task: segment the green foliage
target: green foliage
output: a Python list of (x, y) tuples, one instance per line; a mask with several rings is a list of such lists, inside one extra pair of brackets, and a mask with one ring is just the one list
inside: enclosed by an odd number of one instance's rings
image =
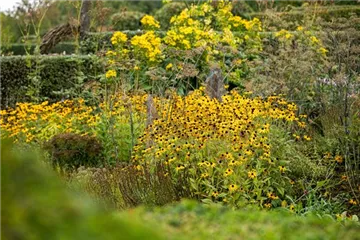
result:
[(141, 24), (140, 22), (141, 18), (146, 14), (140, 12), (124, 11), (125, 12), (117, 13), (111, 16), (111, 20), (112, 24), (114, 30), (136, 30), (140, 29)]
[(174, 16), (180, 14), (183, 9), (186, 8), (186, 4), (182, 2), (171, 2), (167, 4), (166, 4), (155, 13), (155, 17), (160, 23), (161, 28), (164, 29), (168, 29), (170, 26), (170, 18)]
[(254, 12), (253, 8), (250, 6), (249, 1), (241, 0), (233, 0), (233, 6), (232, 13), (235, 15), (239, 16), (246, 17), (249, 13)]
[(72, 133), (65, 133), (56, 135), (46, 142), (44, 147), (49, 153), (51, 157), (52, 166), (56, 167), (72, 169), (82, 166), (90, 167), (94, 166), (98, 166), (103, 164), (103, 158), (102, 154), (103, 148), (99, 141), (95, 137), (85, 136), (80, 135)]
[[(360, 6), (354, 6), (350, 5), (348, 6), (334, 6), (330, 7), (328, 6), (312, 7), (306, 6), (298, 8), (293, 8), (289, 11), (280, 12), (268, 10), (261, 12), (256, 12), (248, 14), (250, 18), (251, 17), (256, 17), (260, 18), (264, 22), (270, 20), (272, 24), (269, 26), (284, 28), (285, 25), (289, 25), (292, 29), (296, 27), (296, 24), (299, 24), (305, 20), (309, 16), (314, 17), (314, 16), (327, 21), (331, 22), (331, 19), (336, 18), (348, 18), (353, 15), (360, 16)], [(268, 18), (270, 14), (277, 18), (281, 18), (281, 21), (275, 22)]]
[(181, 197), (186, 197), (184, 190), (174, 185), (169, 177), (164, 176), (166, 166), (160, 164), (155, 167), (155, 174), (150, 173), (150, 169), (148, 168), (144, 169), (144, 175), (142, 175), (134, 165), (118, 164), (117, 165), (109, 168), (79, 168), (77, 172), (72, 173), (69, 179), (72, 185), (78, 186), (84, 191), (98, 201), (113, 209), (124, 209), (133, 207), (144, 204), (148, 206), (160, 206), (180, 200)]
[[(22, 55), (33, 54), (35, 49), (37, 45), (35, 44), (30, 44), (14, 43), (16, 44), (11, 44), (6, 46), (2, 46), (1, 50), (2, 54), (7, 55)], [(58, 44), (53, 48), (51, 49), (49, 53), (51, 54), (56, 53), (61, 54), (64, 52), (67, 54), (71, 54), (75, 52), (75, 47), (76, 49), (75, 43), (69, 42), (63, 42)], [(25, 50), (27, 49), (28, 51)]]
[[(165, 236), (172, 239), (275, 239), (345, 239), (349, 240), (358, 238), (360, 227), (357, 222), (347, 221), (344, 226), (328, 216), (321, 217), (312, 215), (305, 217), (300, 217), (281, 209), (277, 211), (259, 211), (249, 207), (245, 209), (234, 211), (228, 208), (217, 205), (205, 205), (190, 201), (184, 201), (180, 203), (160, 208), (140, 208), (135, 210), (135, 213), (131, 211), (131, 216), (139, 216), (145, 221), (149, 222), (156, 221), (164, 230)], [(121, 214), (128, 217), (130, 214)]]
[(88, 199), (77, 194), (65, 190), (64, 183), (57, 178), (51, 170), (42, 163), (34, 153), (26, 151), (22, 151), (2, 141), (1, 150), (1, 184), (2, 206), (1, 210), (2, 222), (1, 221), (2, 228), (1, 235), (2, 239), (75, 239), (79, 240), (98, 239), (160, 239), (147, 224), (142, 226), (138, 222), (132, 218), (121, 218), (101, 208)]
[(15, 42), (20, 34), (20, 32), (14, 18), (2, 12), (0, 14), (1, 35), (1, 53), (3, 53), (3, 49), (9, 47), (11, 43)]
[(49, 99), (52, 101), (60, 100), (63, 98), (69, 98), (74, 96), (60, 96), (54, 92), (58, 91), (62, 91), (73, 88), (77, 82), (77, 78), (80, 71), (84, 73), (84, 82), (96, 79), (96, 75), (101, 71), (102, 67), (101, 63), (94, 61), (94, 57), (84, 56), (29, 56), (11, 56), (7, 57), (1, 57), (0, 60), (2, 82), (1, 95), (1, 106), (13, 106), (17, 102), (21, 102), (28, 101), (30, 98), (26, 94), (30, 85), (31, 81), (28, 76), (37, 68), (38, 64), (42, 66), (37, 75), (39, 78), (41, 89), (39, 89), (39, 95), (42, 100)]

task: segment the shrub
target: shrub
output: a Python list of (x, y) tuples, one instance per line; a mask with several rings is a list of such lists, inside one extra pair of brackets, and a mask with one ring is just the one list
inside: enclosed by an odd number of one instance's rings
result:
[[(328, 6), (316, 7), (312, 7), (306, 6), (299, 8), (294, 8), (287, 12), (276, 12), (269, 10), (262, 12), (256, 12), (248, 14), (251, 17), (256, 17), (260, 19), (265, 22), (269, 22), (269, 26), (281, 28), (290, 27), (290, 29), (294, 29), (299, 24), (304, 21), (308, 17), (314, 18), (314, 16), (330, 22), (334, 18), (348, 18), (354, 15), (360, 16), (360, 6), (353, 6), (334, 6), (330, 7)], [(275, 19), (268, 19), (271, 15), (276, 18), (281, 18), (283, 21), (272, 21)]]
[(205, 201), (225, 202), (235, 207), (240, 207), (246, 204), (255, 203), (263, 207), (278, 207), (282, 201), (292, 194), (291, 180), (288, 176), (291, 167), (285, 157), (280, 158), (282, 151), (269, 143), (269, 134), (273, 124), (288, 126), (293, 122), (301, 121), (295, 116), (296, 106), (288, 103), (278, 97), (270, 97), (266, 99), (252, 99), (240, 95), (235, 91), (223, 97), (222, 102), (205, 96), (199, 89), (184, 98), (175, 95), (167, 102), (155, 99), (156, 106), (160, 117), (147, 127), (143, 136), (139, 138), (138, 143), (135, 147), (133, 159), (134, 164), (138, 164), (137, 169), (141, 172), (149, 166), (153, 167), (160, 163), (167, 166), (165, 176), (170, 176), (175, 185), (179, 185), (188, 190), (187, 196)]
[(81, 166), (89, 167), (103, 165), (103, 158), (102, 154), (103, 148), (99, 142), (95, 137), (83, 136), (78, 134), (70, 133), (65, 133), (56, 135), (49, 141), (45, 143), (44, 147), (49, 153), (51, 157), (52, 164), (54, 167), (58, 166), (62, 168), (76, 169)]
[(349, 240), (357, 238), (359, 230), (359, 224), (354, 216), (354, 221), (346, 220), (344, 225), (328, 216), (316, 216), (312, 215), (305, 217), (300, 217), (285, 211), (260, 211), (249, 207), (247, 208), (234, 211), (226, 207), (213, 204), (207, 205), (187, 200), (179, 203), (168, 205), (164, 207), (149, 208), (143, 207), (136, 209), (130, 213), (124, 213), (124, 217), (129, 216), (138, 216), (145, 221), (155, 221), (164, 229), (164, 233), (167, 238), (171, 239), (177, 236), (181, 239), (247, 239), (251, 240), (262, 239), (274, 240), (279, 239), (337, 239), (339, 238)]
[(127, 100), (123, 95), (121, 98), (115, 98), (112, 107), (103, 102), (97, 107), (91, 107), (86, 104), (84, 99), (72, 100), (68, 100), (51, 104), (44, 102), (40, 104), (24, 103), (18, 103), (16, 108), (1, 111), (1, 128), (2, 138), (13, 138), (14, 142), (26, 143), (48, 141), (56, 135), (64, 133), (71, 133), (96, 137), (103, 147), (103, 155), (106, 162), (110, 164), (119, 161), (128, 161), (132, 152), (132, 148), (136, 140), (142, 131), (145, 120), (143, 116), (145, 107), (143, 101), (144, 96), (139, 95)]
[(31, 80), (30, 75), (36, 71), (38, 71), (41, 86), (39, 90), (41, 99), (44, 100), (48, 99), (52, 101), (56, 101), (65, 98), (69, 98), (74, 96), (59, 96), (56, 92), (69, 90), (75, 87), (79, 82), (78, 76), (82, 73), (83, 75), (81, 81), (84, 83), (91, 80), (96, 80), (96, 75), (102, 72), (102, 65), (94, 57), (84, 56), (42, 56), (38, 57), (34, 56), (9, 56), (9, 57), (0, 57), (1, 75), (2, 80), (1, 89), (1, 105), (3, 108), (9, 106), (14, 106), (16, 102), (24, 102), (31, 99), (28, 91), (31, 84)]
[(177, 201), (182, 197), (186, 197), (185, 190), (180, 187), (182, 186), (175, 186), (169, 176), (164, 176), (166, 166), (160, 164), (156, 166), (154, 174), (148, 169), (145, 170), (145, 175), (141, 175), (137, 168), (133, 165), (121, 164), (107, 168), (81, 168), (69, 178), (72, 184), (77, 184), (98, 201), (107, 204), (110, 208), (122, 209), (137, 206), (141, 204), (145, 204), (148, 206), (162, 205)]
[(154, 233), (151, 227), (145, 227), (135, 220), (131, 218), (118, 217), (113, 213), (107, 211), (87, 198), (78, 193), (71, 192), (64, 186), (64, 182), (57, 178), (52, 170), (47, 167), (32, 152), (22, 151), (3, 141), (1, 147), (1, 187), (2, 203), (5, 207), (1, 209), (2, 219), (2, 229), (1, 233), (2, 239), (80, 239), (161, 239), (158, 235)]
[(300, 25), (297, 30), (292, 32), (282, 29), (263, 40), (269, 42), (264, 45), (264, 50), (261, 57), (254, 65), (255, 67), (251, 69), (253, 76), (251, 74), (249, 87), (256, 95), (267, 96), (274, 94), (285, 94), (286, 98), (290, 99), (300, 106), (301, 112), (306, 114), (312, 117), (321, 106), (320, 97), (320, 93), (317, 89), (318, 78), (324, 73), (324, 66), (326, 62), (326, 56), (328, 51), (324, 46), (319, 38), (312, 32)]
[(141, 24), (140, 21), (141, 19), (144, 15), (144, 13), (139, 12), (125, 11), (123, 12), (114, 14), (111, 18), (112, 25), (114, 30), (136, 30), (140, 29)]
[[(10, 44), (10, 45), (2, 47), (1, 49), (1, 53), (5, 55), (22, 55), (33, 54), (36, 46), (36, 44)], [(51, 49), (49, 53), (51, 54), (56, 53), (61, 54), (65, 52), (67, 54), (71, 54), (75, 52), (76, 47), (75, 43), (69, 42), (63, 42), (58, 44), (53, 48)], [(27, 53), (26, 49), (27, 50), (29, 51)]]
[(155, 13), (155, 18), (160, 21), (160, 25), (162, 29), (168, 29), (170, 26), (170, 18), (174, 16), (180, 14), (181, 11), (185, 8), (186, 8), (186, 4), (181, 2), (171, 2), (166, 4)]
[(235, 15), (239, 16), (246, 17), (249, 13), (254, 12), (254, 11), (250, 5), (249, 6), (248, 1), (240, 0), (237, 0), (233, 1), (233, 6), (232, 13)]
[(169, 87), (176, 87), (178, 92), (183, 94), (201, 85), (212, 68), (220, 68), (226, 77), (225, 81), (235, 86), (242, 87), (242, 79), (248, 75), (250, 65), (258, 56), (262, 47), (260, 32), (262, 28), (259, 19), (246, 20), (231, 13), (231, 3), (221, 2), (215, 7), (207, 3), (199, 5), (192, 5), (182, 11), (179, 15), (173, 16), (170, 29), (164, 32), (164, 37), (154, 31), (146, 31), (139, 36), (134, 36), (118, 45), (115, 41), (114, 48), (105, 53), (109, 71), (121, 71), (121, 75), (106, 78), (109, 83), (115, 83), (122, 82), (127, 88), (134, 89), (143, 88), (155, 90), (163, 95)]

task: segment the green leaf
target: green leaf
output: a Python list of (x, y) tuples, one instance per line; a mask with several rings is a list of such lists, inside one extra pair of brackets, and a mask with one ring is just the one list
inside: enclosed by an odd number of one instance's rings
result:
[(212, 200), (208, 199), (202, 199), (201, 201), (206, 204), (211, 204), (214, 202)]

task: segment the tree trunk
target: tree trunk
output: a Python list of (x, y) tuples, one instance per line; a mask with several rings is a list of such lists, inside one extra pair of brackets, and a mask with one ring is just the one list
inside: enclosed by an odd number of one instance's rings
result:
[(89, 0), (82, 0), (81, 10), (80, 15), (80, 37), (81, 41), (84, 37), (85, 36), (85, 32), (89, 31), (90, 25), (90, 14), (89, 14), (91, 7), (91, 1)]
[(74, 32), (78, 31), (78, 25), (77, 25), (69, 23), (61, 25), (60, 25), (50, 30), (43, 36), (42, 41), (40, 47), (40, 53), (43, 54), (48, 54), (51, 49), (64, 39), (70, 36), (74, 36)]

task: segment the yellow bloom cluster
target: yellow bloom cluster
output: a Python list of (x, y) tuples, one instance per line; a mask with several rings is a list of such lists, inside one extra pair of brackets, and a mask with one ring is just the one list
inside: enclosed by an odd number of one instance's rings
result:
[(284, 29), (281, 29), (281, 30), (275, 33), (275, 37), (277, 37), (281, 39), (289, 39), (293, 37), (293, 34), (292, 34), (288, 31)]
[(146, 26), (148, 26), (152, 28), (156, 28), (156, 29), (160, 28), (160, 26), (159, 22), (154, 19), (155, 18), (149, 15), (145, 15), (141, 20), (141, 23)]
[(105, 75), (107, 79), (108, 78), (115, 77), (117, 76), (117, 74), (115, 70), (108, 70)]
[(161, 42), (161, 38), (157, 37), (154, 32), (155, 31), (149, 31), (144, 34), (140, 36), (134, 36), (131, 40), (131, 44), (134, 46), (139, 50), (144, 53), (147, 59), (151, 62), (155, 62), (160, 60), (161, 54), (161, 48), (160, 50)]
[[(272, 184), (277, 186), (290, 185), (286, 175), (286, 167), (274, 157), (269, 134), (271, 126), (279, 122), (290, 124), (300, 121), (295, 113), (297, 108), (294, 104), (290, 104), (277, 96), (273, 96), (266, 99), (256, 98), (252, 99), (245, 97), (234, 91), (224, 97), (222, 102), (210, 98), (200, 89), (185, 97), (181, 97), (175, 94), (168, 100), (154, 98), (154, 101), (160, 118), (156, 120), (145, 131), (144, 135), (140, 137), (137, 144), (134, 148), (133, 160), (135, 165), (150, 165), (160, 163), (165, 164), (168, 168), (167, 175), (175, 178), (185, 175), (192, 179), (193, 184), (191, 186), (200, 198), (225, 196), (231, 202), (241, 196), (256, 196), (262, 192), (276, 192)], [(279, 197), (284, 195), (279, 192), (275, 195)], [(214, 188), (218, 194), (214, 195)], [(261, 190), (257, 189), (261, 186)]]
[(275, 33), (275, 37), (282, 41), (286, 41), (291, 40), (295, 38), (296, 41), (302, 41), (308, 46), (312, 47), (319, 53), (323, 56), (325, 56), (328, 51), (322, 44), (320, 40), (309, 31), (305, 31), (303, 26), (298, 26), (296, 30), (292, 33), (284, 29), (282, 29), (279, 31)]
[[(164, 40), (169, 45), (181, 49), (188, 49), (200, 47), (207, 47), (207, 49), (210, 53), (216, 51), (219, 42), (225, 43), (237, 49), (244, 41), (246, 35), (248, 38), (250, 34), (253, 39), (259, 43), (260, 40), (258, 32), (262, 30), (260, 21), (256, 18), (250, 21), (245, 20), (238, 16), (233, 16), (231, 11), (232, 7), (231, 3), (227, 1), (220, 1), (216, 8), (212, 7), (209, 3), (204, 3), (200, 5), (193, 5), (189, 8), (184, 9), (180, 14), (171, 18), (170, 22), (172, 26), (169, 31), (168, 31)], [(216, 23), (220, 31), (215, 31), (212, 27), (212, 23)], [(234, 32), (242, 33), (235, 37), (233, 33)]]
[(111, 38), (111, 43), (114, 45), (125, 43), (127, 40), (127, 35), (119, 31), (116, 31)]
[(84, 100), (80, 99), (75, 101), (68, 100), (51, 104), (44, 102), (40, 104), (26, 103), (18, 103), (15, 109), (1, 110), (1, 117), (0, 121), (2, 136), (4, 138), (13, 138), (15, 142), (21, 141), (28, 142), (36, 141), (41, 142), (49, 139), (55, 135), (61, 133), (75, 133), (79, 134), (97, 136), (101, 131), (100, 127), (103, 118), (113, 117), (116, 124), (128, 124), (129, 120), (127, 116), (128, 111), (126, 107), (130, 104), (133, 105), (133, 117), (139, 120), (139, 113), (144, 113), (147, 109), (143, 106), (146, 96), (132, 96), (127, 102), (122, 96), (118, 101), (114, 99), (114, 103), (111, 109), (105, 103), (101, 103), (98, 108), (86, 105)]

